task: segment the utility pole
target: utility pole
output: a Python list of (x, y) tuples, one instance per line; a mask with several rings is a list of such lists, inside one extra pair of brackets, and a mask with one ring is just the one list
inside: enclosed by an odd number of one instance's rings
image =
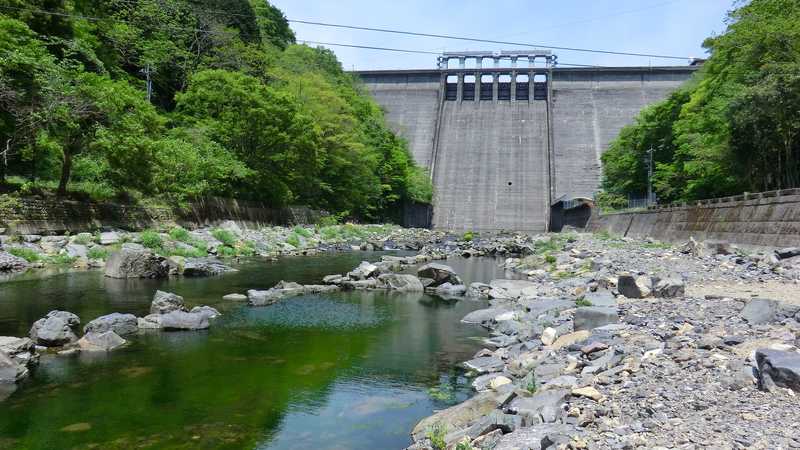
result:
[(648, 190), (647, 205), (649, 206), (654, 203), (654, 198), (652, 185), (653, 169), (653, 158), (654, 150), (652, 145), (647, 152), (648, 154)]
[(155, 73), (156, 71), (152, 69), (149, 62), (140, 72), (145, 74), (146, 77), (147, 95), (146, 97), (148, 102), (151, 102), (152, 92), (152, 80), (151, 75)]

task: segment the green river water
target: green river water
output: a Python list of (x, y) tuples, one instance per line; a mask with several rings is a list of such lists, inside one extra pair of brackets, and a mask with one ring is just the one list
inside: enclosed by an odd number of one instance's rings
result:
[[(373, 292), (355, 292), (293, 298), (269, 307), (257, 308), (221, 300), (222, 295), (254, 288), (269, 288), (281, 279), (306, 283), (318, 283), (324, 275), (346, 272), (363, 260), (378, 260), (382, 253), (353, 253), (308, 257), (285, 258), (276, 263), (250, 259), (237, 266), (240, 271), (217, 278), (152, 281), (107, 279), (98, 271), (29, 274), (0, 281), (0, 335), (26, 336), (32, 322), (55, 308), (78, 313), (83, 323), (111, 311), (145, 315), (156, 288), (182, 294), (190, 306), (208, 304), (223, 312), (207, 332), (148, 332), (129, 338), (130, 345), (108, 354), (85, 353), (69, 356), (43, 356), (39, 367), (9, 398), (0, 403), (0, 448), (37, 449), (124, 449), (139, 448), (284, 450), (289, 449), (398, 449), (410, 444), (409, 432), (419, 419), (470, 395), (469, 384), (456, 367), (480, 349), (484, 330), (458, 322), (470, 311), (486, 307), (486, 302), (470, 300), (449, 303), (430, 296)], [(494, 259), (449, 261), (467, 282), (486, 281), (501, 275)]]

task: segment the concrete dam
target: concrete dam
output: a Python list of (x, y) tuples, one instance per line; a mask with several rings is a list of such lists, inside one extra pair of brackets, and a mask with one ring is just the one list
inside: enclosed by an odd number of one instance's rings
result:
[[(432, 226), (440, 229), (487, 231), (510, 230), (539, 232), (549, 228), (551, 204), (561, 199), (591, 198), (599, 188), (601, 179), (600, 157), (622, 128), (631, 122), (643, 108), (666, 97), (692, 76), (696, 66), (658, 67), (592, 67), (568, 68), (554, 67), (555, 58), (548, 51), (537, 51), (445, 53), (439, 60), (439, 68), (428, 70), (360, 71), (359, 75), (375, 99), (383, 108), (392, 127), (407, 140), (416, 162), (430, 171), (435, 189)], [(493, 61), (493, 67), (482, 67), (486, 60)], [(512, 67), (500, 67), (504, 61), (510, 62)], [(471, 59), (475, 67), (466, 67)]]

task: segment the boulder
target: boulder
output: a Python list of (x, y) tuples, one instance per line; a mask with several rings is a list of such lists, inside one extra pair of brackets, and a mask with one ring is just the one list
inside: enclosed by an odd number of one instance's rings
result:
[(195, 312), (193, 313), (177, 310), (161, 315), (160, 320), (161, 328), (168, 331), (173, 330), (199, 330), (209, 328), (209, 322), (207, 314), (202, 312)]
[(157, 290), (152, 301), (150, 310), (151, 314), (166, 314), (173, 311), (180, 311), (185, 310), (185, 305), (183, 297), (175, 294)]
[(689, 241), (683, 244), (678, 248), (681, 253), (688, 254), (695, 256), (702, 256), (703, 252), (702, 247), (693, 237), (690, 237)]
[(360, 265), (347, 274), (350, 279), (357, 280), (364, 280), (375, 277), (379, 275), (379, 268), (375, 265), (366, 261), (362, 261)]
[[(502, 297), (514, 299), (515, 298), (536, 296), (538, 290), (539, 284), (530, 281), (522, 280), (496, 279), (489, 283), (493, 291), (498, 290), (503, 293)], [(490, 297), (497, 297), (497, 293), (491, 294), (490, 292)]]
[(617, 286), (619, 293), (628, 298), (633, 298), (635, 299), (648, 297), (651, 293), (652, 287), (652, 281), (650, 277), (646, 276), (637, 276), (627, 273), (623, 273), (618, 276)]
[(68, 238), (64, 236), (45, 236), (40, 239), (39, 244), (44, 252), (50, 254), (54, 254), (60, 252), (68, 243)]
[(590, 330), (610, 324), (619, 323), (619, 316), (616, 308), (612, 307), (583, 307), (576, 310), (573, 317), (574, 331)]
[(795, 352), (767, 349), (760, 349), (755, 352), (758, 372), (759, 387), (766, 390), (770, 390), (775, 386), (791, 389), (796, 392), (800, 392), (800, 354)]
[(424, 288), (419, 278), (413, 275), (405, 274), (396, 274), (392, 273), (390, 274), (384, 274), (379, 276), (378, 279), (379, 285), (386, 289), (401, 292), (422, 292)]
[[(514, 395), (503, 392), (499, 393), (488, 391), (487, 392), (479, 393), (468, 400), (462, 403), (440, 411), (420, 421), (414, 428), (412, 432), (412, 437), (415, 442), (423, 440), (430, 429), (437, 426), (443, 426), (450, 430), (466, 429), (508, 402)], [(454, 442), (448, 442), (449, 445)]]
[(537, 391), (532, 397), (519, 397), (513, 400), (508, 407), (510, 411), (523, 417), (523, 426), (531, 426), (544, 423), (555, 423), (564, 413), (563, 406), (570, 397), (570, 391), (565, 389), (551, 389), (544, 391)]
[(784, 259), (789, 259), (800, 255), (800, 247), (792, 247), (780, 249), (775, 251), (775, 253), (779, 259), (783, 260)]
[(583, 296), (585, 301), (591, 303), (591, 306), (600, 306), (609, 307), (616, 306), (617, 301), (614, 295), (609, 291), (599, 291), (595, 292), (586, 292)]
[(119, 243), (121, 239), (120, 235), (116, 232), (104, 232), (100, 234), (100, 241), (99, 241), (101, 245), (111, 245)]
[(79, 318), (74, 314), (64, 311), (51, 311), (47, 316), (36, 321), (33, 325), (29, 334), (32, 341), (37, 345), (48, 347), (58, 347), (75, 342), (77, 339), (75, 332), (80, 324)]
[(653, 290), (654, 296), (658, 298), (677, 298), (685, 296), (685, 284), (683, 280), (671, 277), (658, 281)]
[(436, 287), (448, 282), (454, 285), (459, 285), (463, 284), (461, 280), (453, 269), (447, 265), (436, 263), (429, 263), (424, 265), (417, 270), (417, 275), (420, 277), (428, 278), (433, 280), (432, 286)]
[(205, 277), (218, 276), (228, 272), (237, 271), (235, 269), (222, 263), (222, 262), (214, 258), (186, 258), (183, 264), (183, 268), (182, 275), (188, 277)]
[(127, 247), (123, 247), (120, 251), (114, 252), (108, 259), (105, 266), (105, 276), (112, 278), (146, 278), (153, 279), (166, 277), (169, 271), (169, 267), (165, 259), (145, 250)]
[(19, 364), (5, 353), (0, 350), (0, 385), (5, 384), (14, 384), (27, 376), (29, 370), (23, 365)]
[(65, 248), (66, 255), (71, 258), (88, 258), (88, 249), (85, 245), (75, 244), (68, 244)]
[(467, 369), (483, 374), (483, 373), (496, 372), (502, 370), (505, 365), (502, 359), (492, 356), (487, 356), (483, 357), (479, 357), (465, 362), (464, 365)]
[(162, 327), (161, 321), (162, 315), (158, 314), (151, 314), (139, 319), (138, 317), (137, 322), (138, 328), (143, 329), (161, 329)]
[(774, 300), (759, 298), (755, 298), (750, 300), (741, 313), (742, 318), (752, 325), (768, 323), (774, 321), (779, 310), (779, 303)]
[(195, 314), (203, 314), (209, 319), (213, 319), (220, 316), (221, 314), (219, 311), (212, 307), (208, 306), (197, 306), (191, 309), (190, 313)]
[[(565, 424), (546, 424), (533, 427), (522, 428), (501, 437), (493, 448), (493, 450), (547, 450), (559, 448), (567, 448), (572, 438), (580, 435), (574, 426)], [(587, 448), (585, 447), (572, 447), (575, 448)]]
[(462, 285), (454, 285), (448, 282), (433, 288), (433, 292), (437, 295), (445, 297), (461, 297), (465, 295), (467, 290), (466, 286)]
[(251, 306), (267, 306), (273, 304), (279, 300), (288, 297), (301, 295), (305, 293), (305, 287), (297, 283), (281, 281), (269, 290), (247, 290), (248, 301)]
[(138, 321), (137, 317), (131, 314), (112, 313), (107, 315), (102, 316), (95, 319), (86, 324), (84, 328), (84, 333), (93, 333), (100, 334), (111, 331), (121, 336), (136, 333), (138, 330)]
[(82, 337), (78, 342), (79, 347), (84, 351), (111, 351), (124, 345), (128, 342), (113, 331), (109, 330), (102, 332), (89, 332)]
[(30, 264), (24, 259), (3, 251), (0, 251), (0, 273), (7, 272), (17, 272), (27, 270)]

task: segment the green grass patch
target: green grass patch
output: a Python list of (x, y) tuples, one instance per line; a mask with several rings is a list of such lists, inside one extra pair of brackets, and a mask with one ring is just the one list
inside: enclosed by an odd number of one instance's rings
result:
[(7, 252), (13, 255), (26, 260), (31, 263), (38, 262), (42, 260), (43, 256), (39, 253), (34, 250), (28, 248), (22, 247), (13, 247), (7, 249)]
[(176, 241), (184, 242), (188, 242), (191, 238), (191, 234), (185, 229), (181, 227), (173, 227), (169, 232), (170, 238)]
[(221, 229), (217, 228), (219, 229), (214, 229), (211, 233), (214, 238), (221, 242), (226, 246), (231, 247), (235, 246), (238, 240), (235, 234), (228, 230)]
[(163, 246), (163, 241), (161, 235), (157, 232), (153, 230), (145, 230), (140, 233), (140, 241), (143, 246), (150, 249), (159, 249)]
[(537, 392), (538, 387), (537, 384), (535, 377), (532, 372), (531, 372), (527, 383), (525, 387), (526, 390), (532, 394)]
[(650, 249), (654, 249), (667, 250), (672, 248), (672, 245), (667, 243), (657, 242), (654, 242), (650, 243), (644, 243), (641, 248)]
[(91, 259), (101, 260), (105, 260), (109, 257), (110, 253), (106, 248), (98, 246), (89, 249), (87, 253), (88, 258)]
[(575, 302), (577, 307), (590, 307), (594, 305), (589, 301), (584, 298), (586, 297), (581, 296)]
[(463, 241), (470, 242), (474, 239), (475, 236), (473, 231), (469, 231), (465, 232), (462, 238)]
[(48, 258), (47, 261), (48, 263), (56, 265), (70, 265), (75, 262), (77, 258), (68, 256), (67, 254), (58, 254), (60, 255), (55, 255)]
[(236, 249), (232, 247), (224, 246), (220, 246), (217, 250), (217, 255), (221, 257), (233, 257), (238, 256), (238, 253)]
[(292, 231), (294, 233), (307, 239), (312, 237), (313, 236), (313, 232), (299, 225), (294, 227)]
[(91, 243), (93, 241), (94, 237), (92, 234), (88, 233), (81, 233), (77, 235), (76, 235), (74, 239), (73, 238), (73, 243), (81, 245), (87, 245)]
[(300, 248), (300, 236), (293, 232), (287, 237), (286, 242), (296, 248)]

